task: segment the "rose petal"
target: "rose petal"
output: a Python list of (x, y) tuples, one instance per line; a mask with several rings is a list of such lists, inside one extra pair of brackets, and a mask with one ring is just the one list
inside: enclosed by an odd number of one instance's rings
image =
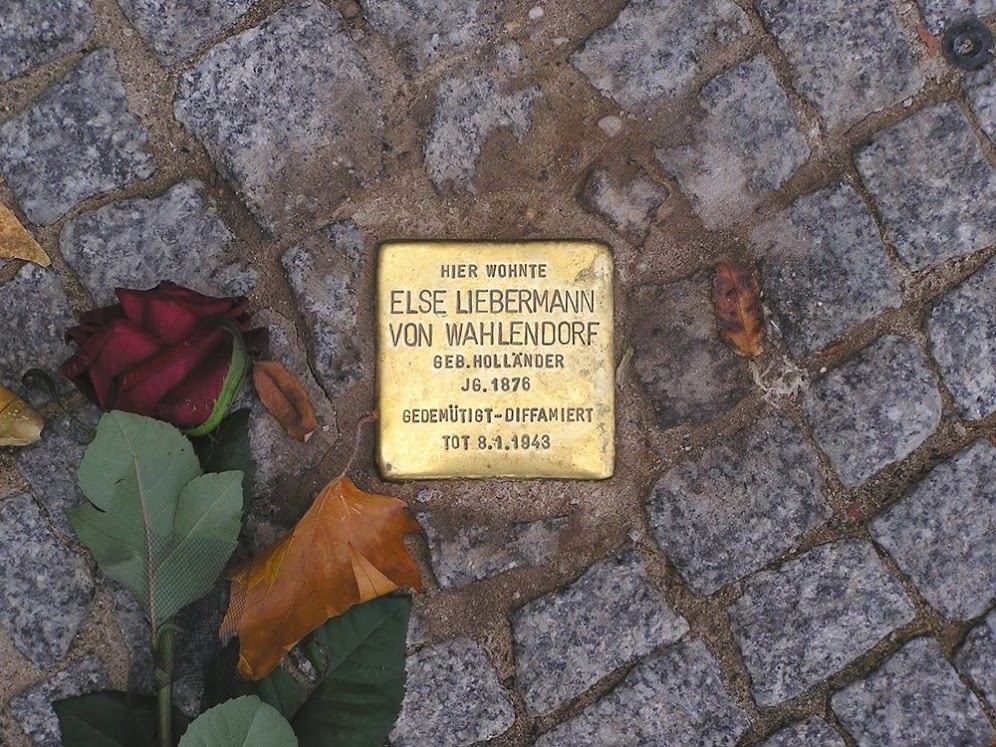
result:
[[(129, 368), (154, 355), (161, 347), (157, 341), (125, 320), (117, 320), (86, 339), (75, 355), (60, 366), (59, 372), (67, 378), (74, 380), (84, 378), (89, 381), (95, 399), (103, 409), (107, 409), (114, 387), (114, 378)], [(89, 391), (83, 391), (89, 396)]]
[[(119, 386), (114, 402), (114, 407), (141, 414), (154, 415), (157, 404), (166, 398), (169, 393), (191, 376), (198, 378), (197, 372), (207, 358), (219, 350), (226, 350), (229, 357), (231, 353), (230, 334), (220, 327), (202, 332), (167, 349), (124, 374), (120, 379)], [(216, 398), (220, 392), (220, 385), (217, 390), (210, 393)]]
[(245, 312), (248, 307), (248, 300), (244, 297), (213, 297), (170, 283), (163, 283), (154, 291), (158, 296), (182, 302), (202, 317), (212, 317), (224, 315), (237, 316)]
[(106, 327), (107, 335), (99, 352), (85, 374), (94, 387), (98, 402), (103, 409), (112, 409), (119, 378), (128, 371), (159, 353), (163, 346), (156, 338), (139, 329), (128, 320), (119, 320)]
[(193, 428), (205, 422), (211, 415), (223, 387), (231, 362), (231, 345), (228, 350), (218, 350), (198, 371), (196, 377), (191, 377), (171, 391), (168, 397), (159, 404), (156, 417), (182, 428)]

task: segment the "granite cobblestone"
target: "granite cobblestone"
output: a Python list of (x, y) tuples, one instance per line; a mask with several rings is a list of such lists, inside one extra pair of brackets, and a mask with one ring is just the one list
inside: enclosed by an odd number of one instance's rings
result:
[(40, 225), (52, 224), (84, 200), (153, 176), (157, 167), (155, 157), (147, 151), (148, 134), (144, 126), (128, 111), (125, 91), (112, 49), (102, 48), (90, 54), (71, 72), (30, 103), (23, 111), (0, 125), (0, 172), (17, 198), (29, 220)]
[(996, 735), (978, 700), (958, 677), (956, 672), (946, 660), (937, 642), (929, 638), (917, 638), (905, 645), (870, 676), (851, 685), (831, 697), (832, 708), (860, 747), (892, 747), (899, 744), (908, 747), (933, 747), (938, 744), (958, 745), (962, 747), (986, 747)]
[(788, 550), (806, 532), (830, 517), (831, 511), (823, 499), (818, 461), (797, 427), (781, 415), (762, 420), (737, 439), (738, 443), (721, 442), (707, 448), (700, 456), (669, 471), (657, 483), (645, 507), (661, 547), (694, 591), (706, 595), (759, 569)]
[(795, 82), (801, 93), (812, 101), (831, 127), (856, 121), (870, 114), (902, 101), (918, 92), (924, 83), (911, 41), (902, 30), (897, 5), (889, 0), (863, 0), (857, 3), (846, 0), (831, 0), (819, 4), (817, 12), (812, 4), (793, 0), (758, 0), (756, 6), (765, 25), (788, 57), (796, 72)]
[(4, 22), (0, 29), (0, 82), (17, 77), (44, 63), (76, 50), (85, 44), (96, 24), (96, 18), (87, 0), (25, 0), (4, 7)]
[(203, 184), (197, 180), (187, 180), (172, 187), (160, 197), (151, 199), (139, 198), (114, 202), (67, 222), (60, 235), (60, 251), (99, 305), (117, 303), (114, 291), (117, 287), (146, 289), (154, 287), (163, 279), (212, 295), (244, 295), (255, 285), (256, 272), (238, 268), (228, 263), (226, 254), (234, 241), (230, 230), (218, 216), (212, 200), (205, 193)]
[(856, 153), (857, 168), (882, 214), (887, 236), (902, 260), (914, 270), (922, 270), (953, 258), (968, 255), (996, 242), (996, 173), (985, 157), (966, 117), (956, 103), (949, 102), (917, 112), (894, 126), (876, 135), (869, 144)]
[(409, 687), (399, 718), (391, 735), (391, 743), (397, 747), (421, 747), (430, 744), (440, 747), (465, 747), (499, 736), (512, 726), (515, 716), (511, 700), (499, 682), (494, 667), (477, 644), (465, 638), (458, 638), (425, 649), (409, 657), (407, 664)]
[(639, 557), (632, 551), (592, 566), (576, 581), (564, 589), (528, 603), (515, 613), (512, 621), (516, 652), (517, 685), (530, 713), (543, 714), (551, 712), (617, 669), (661, 645), (675, 641), (689, 631), (687, 622), (672, 609), (650, 585)]
[(38, 667), (47, 668), (55, 666), (65, 658), (87, 613), (94, 590), (93, 580), (84, 559), (63, 544), (48, 527), (40, 511), (29, 494), (22, 494), (0, 501), (0, 623), (11, 636), (16, 646)]
[(710, 80), (697, 97), (705, 116), (698, 124), (694, 141), (684, 145), (658, 148), (654, 153), (662, 165), (676, 177), (682, 190), (691, 201), (696, 212), (708, 229), (725, 228), (751, 212), (772, 192), (785, 184), (808, 159), (811, 152), (808, 142), (769, 61), (760, 55)]
[(797, 696), (841, 669), (870, 649), (889, 634), (913, 619), (915, 609), (898, 582), (890, 576), (870, 543), (858, 540), (840, 540), (831, 544), (819, 546), (773, 571), (760, 572), (745, 583), (743, 594), (730, 608), (732, 628), (752, 677), (755, 698), (760, 706), (770, 706)]
[(746, 715), (732, 700), (723, 687), (718, 664), (704, 643), (698, 640), (683, 642), (641, 662), (611, 693), (573, 718), (538, 739), (535, 747), (574, 747), (582, 744), (591, 747), (615, 747), (619, 745), (642, 747), (664, 744), (680, 747), (732, 747), (749, 724)]
[(730, 0), (631, 0), (611, 24), (593, 34), (571, 58), (571, 64), (590, 80), (595, 87), (627, 109), (637, 111), (680, 93), (702, 69), (702, 62), (712, 54), (747, 34), (750, 25), (743, 10)]
[(923, 353), (906, 339), (896, 336), (885, 336), (874, 342), (845, 364), (814, 384), (804, 399), (804, 408), (818, 446), (826, 453), (843, 483), (849, 487), (857, 486), (885, 467), (904, 458), (932, 434), (940, 423), (942, 403), (936, 377)]
[(752, 231), (750, 241), (762, 258), (763, 285), (770, 298), (782, 332), (795, 356), (805, 356), (831, 345), (850, 329), (889, 309), (901, 307), (903, 298), (899, 280), (891, 268), (874, 220), (854, 188), (846, 183), (839, 183), (795, 201), (788, 209)]
[(380, 171), (383, 129), (380, 89), (357, 45), (350, 37), (339, 14), (316, 0), (298, 0), (257, 26), (217, 44), (192, 67), (181, 73), (174, 105), (175, 115), (203, 144), (219, 170), (235, 182), (253, 215), (268, 231), (277, 232), (327, 214), (342, 202), (349, 187), (368, 182)]
[(984, 612), (996, 598), (996, 447), (984, 440), (975, 443), (950, 460), (938, 466), (908, 494), (871, 524), (872, 534), (886, 549), (929, 602), (950, 619), (970, 619)]

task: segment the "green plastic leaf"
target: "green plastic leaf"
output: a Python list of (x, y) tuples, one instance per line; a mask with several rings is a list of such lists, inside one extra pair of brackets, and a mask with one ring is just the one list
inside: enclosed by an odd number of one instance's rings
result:
[(66, 511), (79, 538), (89, 548), (104, 573), (129, 587), (156, 628), (185, 606), (208, 592), (237, 544), (242, 508), (242, 474), (238, 471), (202, 475), (191, 443), (173, 426), (147, 417), (116, 411), (104, 415), (98, 425), (96, 436), (85, 452), (79, 471), (79, 481), (89, 503)]
[[(116, 691), (103, 691), (55, 701), (52, 705), (59, 720), (63, 747), (148, 747), (155, 744), (157, 725), (157, 702), (154, 696), (137, 695)], [(173, 708), (173, 733), (180, 736), (187, 727), (188, 720), (178, 709)]]
[(289, 723), (278, 711), (255, 696), (245, 696), (230, 700), (206, 711), (191, 724), (179, 743), (179, 747), (298, 747), (298, 741)]
[(207, 420), (199, 426), (185, 431), (188, 436), (202, 436), (209, 433), (218, 427), (227, 414), (244, 381), (248, 363), (248, 353), (241, 332), (236, 324), (228, 316), (219, 320), (218, 324), (231, 334), (233, 338), (233, 350), (228, 372), (225, 379), (221, 393), (216, 401), (211, 414)]
[(245, 498), (244, 515), (254, 494), (255, 466), (252, 458), (249, 435), (249, 426), (250, 410), (242, 409), (232, 413), (222, 421), (216, 430), (207, 435), (191, 439), (203, 472), (223, 472), (233, 470), (243, 471), (243, 494)]
[(329, 666), (321, 683), (291, 720), (302, 747), (380, 747), (391, 730), (400, 711), (405, 687), (405, 640), (411, 604), (409, 597), (381, 597), (352, 608), (340, 617), (332, 618), (313, 634), (315, 642), (326, 650)]

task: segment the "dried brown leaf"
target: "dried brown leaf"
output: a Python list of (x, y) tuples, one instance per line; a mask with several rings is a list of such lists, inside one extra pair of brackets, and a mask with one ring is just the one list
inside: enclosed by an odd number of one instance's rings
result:
[(296, 377), (291, 373), (279, 361), (260, 361), (253, 365), (253, 380), (256, 391), (263, 405), (277, 420), (290, 436), (305, 443), (318, 427), (317, 421), (309, 397)]
[(760, 285), (755, 275), (749, 267), (740, 262), (720, 262), (716, 267), (713, 294), (713, 299), (720, 337), (734, 348), (735, 352), (743, 357), (754, 358), (760, 355), (764, 349), (765, 330), (760, 298)]
[(26, 446), (38, 441), (44, 425), (44, 420), (39, 414), (9, 390), (0, 385), (0, 446)]
[(52, 263), (49, 257), (8, 208), (0, 202), (0, 259), (17, 259), (29, 261), (47, 268)]
[(362, 492), (348, 478), (340, 477), (328, 483), (296, 526), (275, 545), (233, 573), (230, 605), (221, 626), (221, 636), (237, 633), (240, 643), (239, 673), (248, 679), (259, 680), (275, 668), (284, 654), (303, 638), (333, 616), (341, 615), (353, 606), (405, 587), (420, 588), (419, 570), (402, 540), (406, 533), (420, 531), (420, 526), (407, 512), (405, 502), (392, 497)]

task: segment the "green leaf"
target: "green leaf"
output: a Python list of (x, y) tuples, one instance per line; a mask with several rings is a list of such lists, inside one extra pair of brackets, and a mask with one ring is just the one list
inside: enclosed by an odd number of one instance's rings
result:
[(236, 546), (242, 508), (241, 471), (202, 475), (192, 445), (174, 426), (142, 416), (115, 411), (102, 416), (95, 439), (86, 449), (79, 471), (79, 481), (89, 503), (66, 511), (79, 538), (89, 548), (104, 573), (128, 586), (156, 628), (210, 589)]
[(257, 683), (254, 689), (261, 699), (276, 708), (286, 718), (291, 718), (306, 700), (307, 695), (304, 689), (290, 673), (282, 667), (278, 667)]
[(224, 703), (205, 712), (192, 723), (179, 743), (179, 747), (298, 747), (298, 741), (290, 725), (274, 707), (262, 702), (257, 696), (244, 696)]
[(314, 633), (314, 640), (327, 651), (329, 667), (321, 683), (291, 720), (302, 747), (381, 747), (400, 712), (405, 686), (405, 641), (411, 602), (407, 596), (379, 598), (352, 608), (342, 616), (331, 619)]
[(305, 689), (287, 670), (280, 666), (260, 681), (250, 682), (241, 678), (236, 671), (239, 654), (239, 648), (237, 639), (233, 639), (215, 655), (209, 665), (205, 674), (203, 702), (209, 705), (214, 705), (231, 698), (247, 694), (256, 694), (265, 702), (273, 706), (286, 718), (290, 718), (298, 709), (308, 696)]
[[(157, 726), (157, 702), (155, 696), (142, 696), (116, 691), (103, 691), (55, 701), (52, 705), (59, 720), (63, 747), (148, 747), (155, 743)], [(182, 734), (187, 727), (188, 720), (178, 709), (173, 708), (173, 730), (176, 735)]]
[(226, 417), (214, 432), (204, 436), (191, 439), (203, 472), (222, 472), (240, 469), (243, 473), (243, 494), (245, 498), (244, 515), (254, 494), (255, 467), (252, 458), (249, 435), (249, 423), (250, 411), (242, 408)]

